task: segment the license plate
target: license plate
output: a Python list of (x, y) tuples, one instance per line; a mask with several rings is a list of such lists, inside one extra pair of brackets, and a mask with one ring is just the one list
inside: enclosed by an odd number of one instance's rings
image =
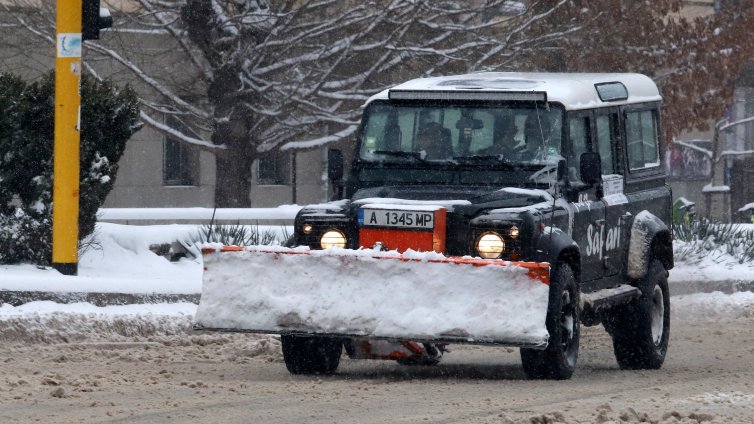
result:
[(392, 227), (429, 230), (434, 229), (434, 213), (431, 211), (413, 211), (399, 210), (377, 209), (359, 209), (359, 225), (366, 227)]

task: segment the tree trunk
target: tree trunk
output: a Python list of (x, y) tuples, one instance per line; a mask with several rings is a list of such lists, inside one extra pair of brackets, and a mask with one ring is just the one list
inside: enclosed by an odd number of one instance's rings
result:
[(250, 195), (252, 172), (252, 164), (256, 156), (254, 147), (250, 140), (248, 129), (248, 116), (234, 111), (227, 114), (230, 118), (216, 125), (212, 138), (214, 144), (225, 145), (226, 149), (215, 154), (216, 161), (215, 206), (227, 208), (246, 208), (251, 207), (251, 200)]
[(215, 199), (215, 207), (226, 208), (246, 208), (251, 207), (251, 199), (250, 195), (251, 183), (251, 165), (253, 161), (244, 151), (233, 151), (236, 149), (230, 149), (215, 155), (216, 160)]

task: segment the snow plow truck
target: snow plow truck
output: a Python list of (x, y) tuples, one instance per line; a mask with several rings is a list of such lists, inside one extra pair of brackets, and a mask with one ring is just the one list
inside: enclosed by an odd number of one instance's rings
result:
[(336, 198), (328, 203), (303, 207), (294, 220), (294, 233), (288, 247), (254, 246), (209, 246), (204, 249), (203, 291), (195, 319), (195, 329), (280, 334), (286, 368), (293, 374), (335, 373), (343, 350), (352, 358), (393, 360), (405, 364), (438, 364), (448, 344), (469, 343), (519, 347), (524, 371), (531, 378), (570, 379), (577, 362), (581, 326), (603, 325), (611, 336), (617, 361), (623, 369), (654, 369), (662, 366), (668, 347), (670, 313), (667, 273), (673, 266), (672, 237), (668, 224), (671, 212), (671, 192), (665, 182), (660, 151), (660, 94), (650, 78), (637, 74), (483, 73), (412, 80), (379, 93), (367, 100), (346, 179), (343, 152), (329, 150), (328, 173)]

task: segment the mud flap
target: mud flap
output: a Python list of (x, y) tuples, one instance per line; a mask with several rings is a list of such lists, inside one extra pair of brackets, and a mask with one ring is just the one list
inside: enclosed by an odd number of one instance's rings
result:
[(204, 254), (204, 274), (202, 295), (195, 319), (195, 328), (209, 330), (278, 333), (302, 333), (430, 342), (487, 343), (542, 348), (546, 346), (548, 335), (545, 325), (549, 288), (549, 263), (518, 263), (502, 261), (445, 257), (437, 253), (356, 251), (344, 249), (316, 251), (261, 247), (224, 247)]

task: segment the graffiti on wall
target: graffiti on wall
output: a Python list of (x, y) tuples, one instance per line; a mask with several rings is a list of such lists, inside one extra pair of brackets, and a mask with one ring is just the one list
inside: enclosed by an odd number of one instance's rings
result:
[[(692, 179), (707, 179), (711, 177), (712, 162), (709, 156), (702, 152), (685, 146), (671, 143), (665, 151), (665, 163), (666, 175), (671, 179), (681, 179), (685, 180)], [(707, 150), (711, 150), (713, 144), (709, 141), (696, 141), (692, 143), (686, 142)]]

